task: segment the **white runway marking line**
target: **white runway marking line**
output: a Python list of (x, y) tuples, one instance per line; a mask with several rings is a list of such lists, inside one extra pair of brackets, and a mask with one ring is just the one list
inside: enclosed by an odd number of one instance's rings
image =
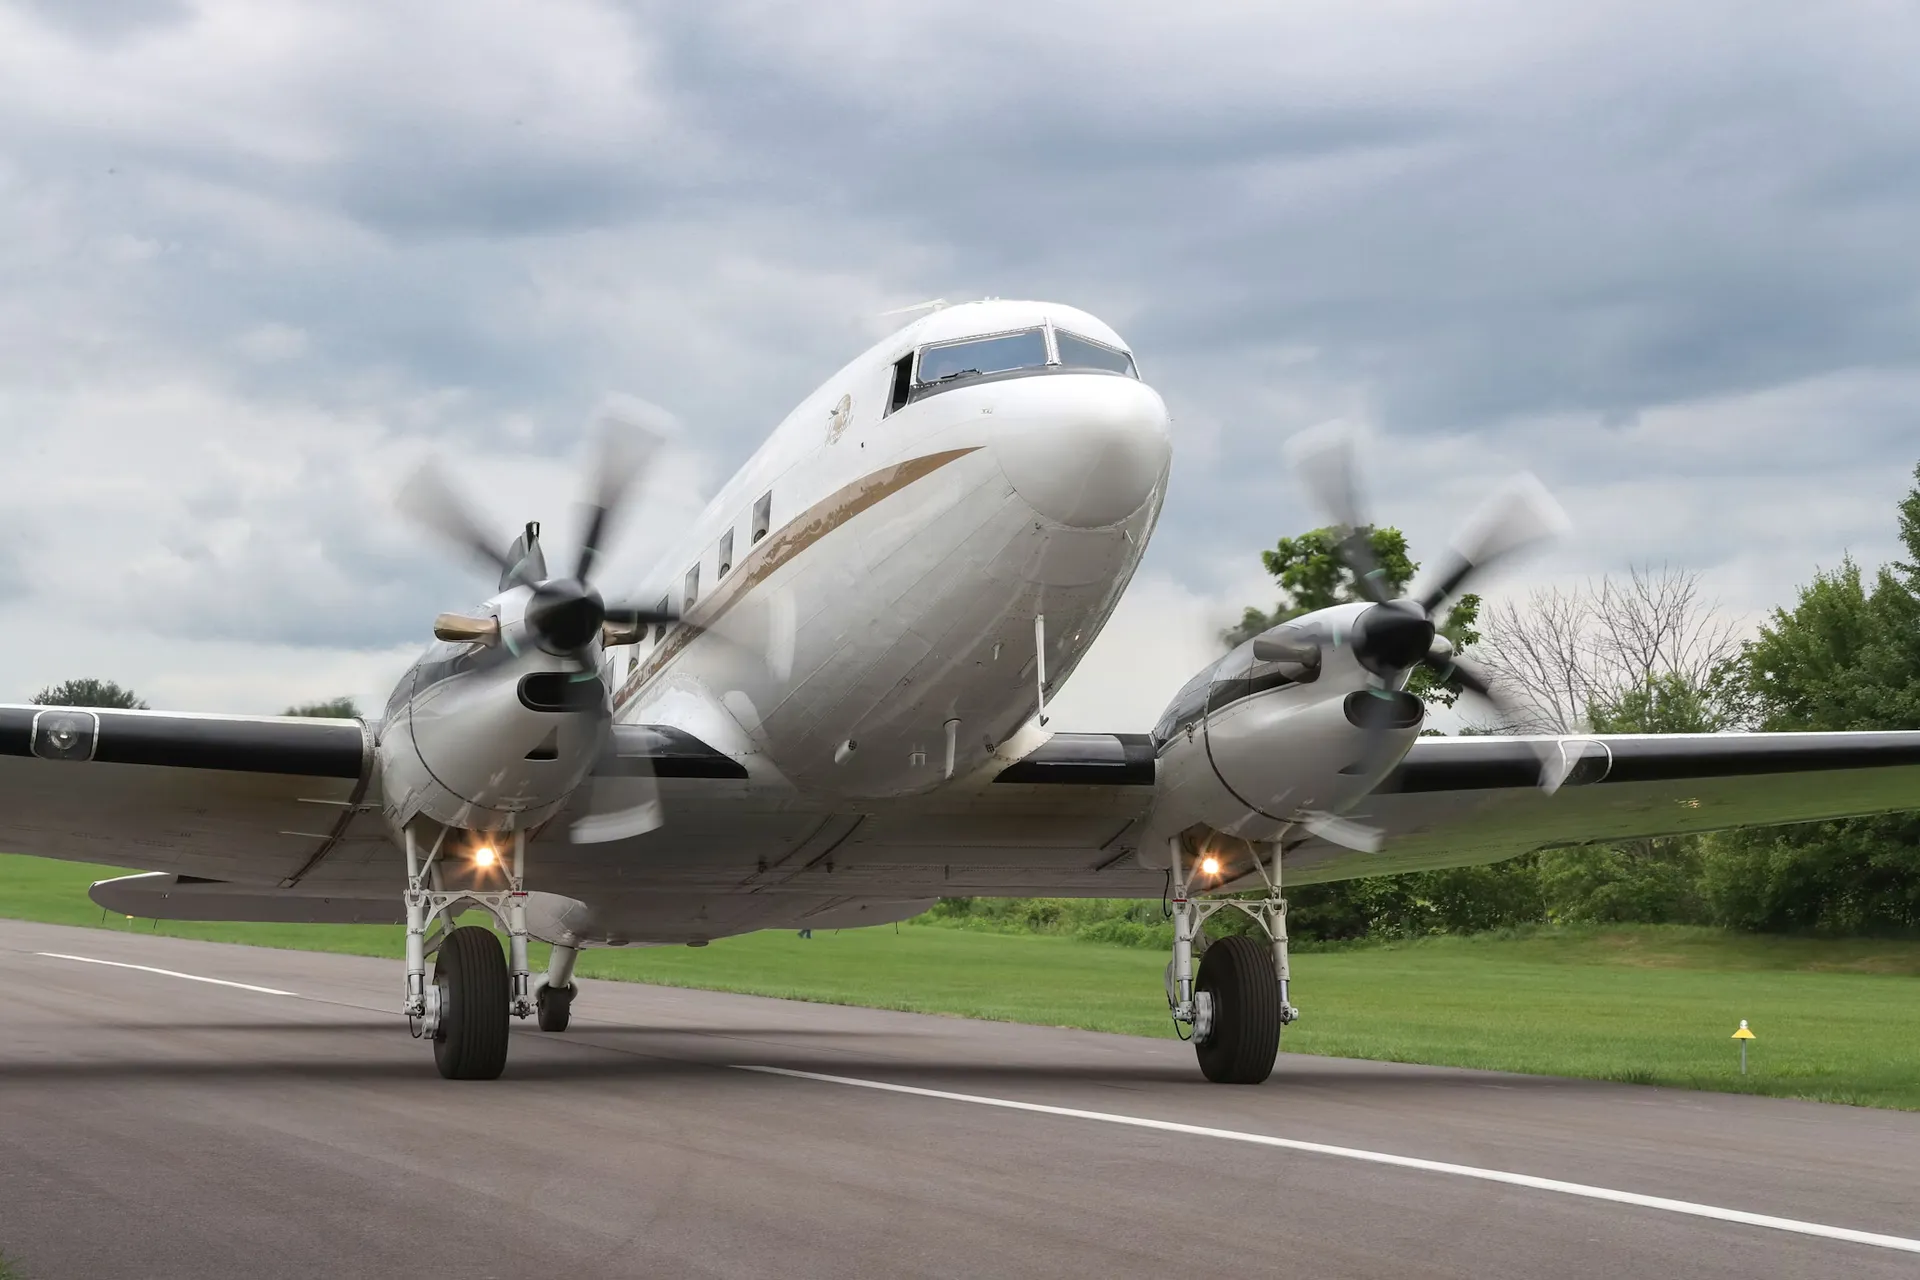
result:
[(268, 987), (209, 977), (143, 965), (61, 953), (35, 952), (37, 956), (133, 970), (192, 981), (239, 989), (262, 994), (297, 998), (297, 993)]
[(1546, 1178), (1288, 1138), (1109, 1113), (995, 1098), (768, 1066), (737, 1065), (742, 1070), (923, 1097), (1247, 1143), (1497, 1183), (1848, 1242), (1920, 1254), (1920, 1240), (1881, 1234)]

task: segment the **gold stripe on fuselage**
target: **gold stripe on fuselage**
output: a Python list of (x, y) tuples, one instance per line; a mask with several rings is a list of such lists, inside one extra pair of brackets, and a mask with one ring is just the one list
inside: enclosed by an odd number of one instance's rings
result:
[(916, 481), (979, 449), (977, 445), (913, 458), (866, 475), (834, 492), (764, 539), (730, 575), (679, 624), (675, 624), (650, 655), (622, 685), (614, 700), (616, 715), (703, 630), (710, 627), (754, 587), (835, 529)]

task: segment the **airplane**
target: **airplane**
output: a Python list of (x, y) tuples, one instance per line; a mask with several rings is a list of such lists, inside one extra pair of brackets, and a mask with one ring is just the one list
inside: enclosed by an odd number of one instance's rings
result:
[[(1420, 595), (1390, 598), (1356, 535), (1342, 543), (1363, 598), (1278, 624), (1195, 673), (1150, 732), (1055, 732), (1046, 702), (1095, 641), (1139, 563), (1167, 494), (1171, 417), (1118, 333), (1085, 311), (1046, 302), (991, 300), (930, 309), (847, 364), (791, 411), (640, 586), (604, 598), (592, 573), (644, 465), (644, 448), (608, 434), (583, 545), (563, 572), (550, 569), (537, 522), (503, 548), (437, 471), (423, 471), (402, 497), (414, 516), (499, 571), (494, 595), (434, 621), (434, 642), (400, 680), (379, 717), (337, 720), (29, 706), (0, 706), (0, 849), (143, 869), (90, 888), (104, 909), (157, 919), (405, 924), (403, 1012), (447, 1079), (493, 1079), (504, 1072), (513, 1018), (566, 1030), (582, 948), (633, 944), (697, 946), (752, 930), (870, 926), (914, 917), (943, 896), (1160, 897), (1176, 927), (1165, 995), (1208, 1080), (1252, 1085), (1269, 1078), (1292, 1005), (1284, 886), (1493, 861), (1544, 847), (1920, 808), (1920, 732), (1423, 737), (1425, 706), (1404, 687), (1418, 666), (1498, 703), (1495, 685), (1434, 628), (1474, 572), (1554, 531), (1556, 511), (1536, 488), (1510, 486), (1471, 522)], [(1335, 525), (1362, 530), (1350, 443), (1305, 437), (1293, 460)], [(1245, 911), (1257, 929), (1208, 940), (1206, 921), (1221, 910)], [(529, 969), (531, 939), (552, 944), (544, 974)], [(477, 910), (493, 927), (455, 922)]]

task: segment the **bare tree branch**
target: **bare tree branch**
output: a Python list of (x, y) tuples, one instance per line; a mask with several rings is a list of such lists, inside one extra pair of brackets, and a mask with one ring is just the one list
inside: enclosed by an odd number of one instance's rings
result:
[(1551, 588), (1533, 591), (1522, 606), (1502, 601), (1487, 612), (1479, 653), (1498, 686), (1521, 710), (1496, 731), (1524, 733), (1576, 733), (1586, 730), (1591, 707), (1669, 676), (1678, 676), (1691, 687), (1707, 689), (1717, 671), (1740, 651), (1736, 623), (1717, 613), (1717, 602), (1702, 601), (1698, 574), (1664, 565), (1632, 567), (1624, 581), (1609, 577), (1573, 589)]

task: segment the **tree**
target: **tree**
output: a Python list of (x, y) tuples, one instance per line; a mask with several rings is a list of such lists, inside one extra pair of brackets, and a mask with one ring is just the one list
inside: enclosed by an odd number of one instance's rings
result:
[[(1849, 559), (1803, 588), (1793, 609), (1779, 609), (1743, 651), (1741, 666), (1758, 725), (1767, 730), (1920, 729), (1920, 466), (1915, 466), (1913, 487), (1900, 506), (1899, 527), (1907, 558), (1882, 568), (1868, 584), (1859, 566)], [(1920, 931), (1920, 816), (1892, 816), (1721, 833), (1706, 844), (1703, 889), (1717, 920), (1738, 927), (1763, 930), (1813, 929), (1835, 933)]]
[(31, 697), (34, 704), (54, 706), (71, 706), (122, 709), (148, 709), (148, 704), (129, 689), (123, 688), (114, 682), (90, 678), (69, 680), (43, 688)]
[(1511, 732), (1579, 733), (1606, 721), (1631, 721), (1635, 732), (1713, 731), (1741, 724), (1750, 715), (1736, 663), (1741, 652), (1735, 623), (1702, 598), (1697, 574), (1665, 566), (1632, 568), (1624, 581), (1609, 576), (1575, 589), (1549, 588), (1532, 591), (1523, 604), (1503, 600), (1488, 610), (1480, 655), (1500, 688), (1520, 709), (1506, 729)]
[[(1697, 575), (1667, 567), (1631, 569), (1624, 581), (1610, 577), (1575, 589), (1543, 589), (1530, 594), (1523, 605), (1504, 601), (1489, 610), (1482, 655), (1502, 691), (1519, 709), (1502, 728), (1510, 732), (1684, 733), (1718, 731), (1738, 723), (1743, 713), (1733, 624), (1702, 599)], [(1533, 883), (1545, 919), (1564, 922), (1699, 922), (1708, 915), (1701, 888), (1702, 848), (1699, 838), (1682, 836), (1550, 850), (1502, 866), (1503, 874)]]
[[(1282, 537), (1273, 549), (1261, 552), (1263, 565), (1286, 595), (1269, 613), (1248, 606), (1237, 625), (1221, 633), (1221, 639), (1229, 648), (1302, 614), (1362, 599), (1355, 588), (1353, 574), (1338, 555), (1339, 531), (1330, 527), (1312, 530), (1297, 537)], [(1397, 528), (1367, 528), (1358, 531), (1366, 538), (1389, 595), (1401, 595), (1420, 567), (1410, 558), (1405, 537)], [(1476, 626), (1481, 602), (1479, 596), (1467, 593), (1454, 602), (1440, 629), (1459, 653), (1480, 639)], [(1425, 668), (1416, 668), (1408, 684), (1409, 691), (1430, 702), (1452, 706), (1459, 690), (1439, 682)]]
[(288, 716), (321, 718), (358, 719), (360, 715), (356, 700), (351, 696), (341, 696), (331, 699), (288, 707), (282, 714)]
[[(1654, 923), (1703, 923), (1709, 917), (1701, 888), (1702, 844), (1698, 836), (1651, 838), (1539, 852), (1533, 861), (1545, 919), (1565, 923), (1605, 923), (1627, 921)], [(1593, 732), (1610, 734), (1712, 732), (1724, 726), (1711, 693), (1694, 684), (1681, 670), (1654, 675), (1645, 683), (1608, 693), (1589, 706), (1586, 720)]]

